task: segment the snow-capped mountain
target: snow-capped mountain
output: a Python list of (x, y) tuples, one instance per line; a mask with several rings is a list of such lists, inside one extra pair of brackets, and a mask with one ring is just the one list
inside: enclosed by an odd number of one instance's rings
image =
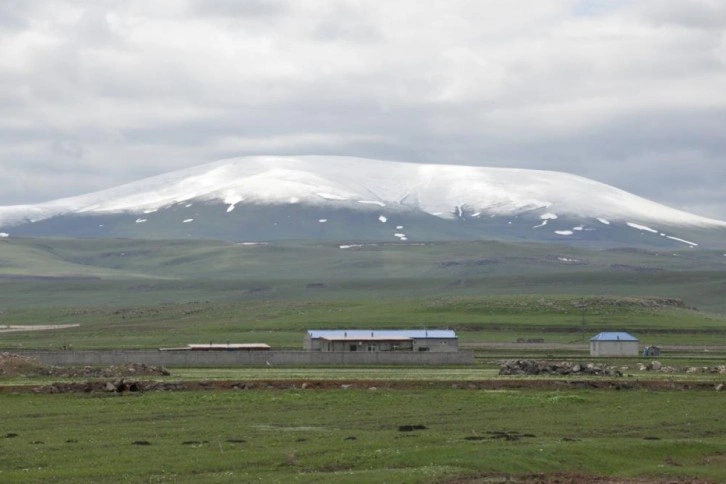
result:
[(3, 235), (29, 235), (229, 238), (239, 240), (294, 238), (425, 240), (438, 239), (506, 238), (625, 243), (636, 235), (653, 236), (649, 244), (675, 243), (696, 246), (700, 243), (690, 235), (709, 233), (709, 240), (726, 235), (726, 223), (673, 209), (590, 179), (560, 172), (435, 164), (420, 164), (335, 156), (261, 156), (230, 159), (177, 171), (90, 194), (33, 205), (0, 207), (0, 230)]

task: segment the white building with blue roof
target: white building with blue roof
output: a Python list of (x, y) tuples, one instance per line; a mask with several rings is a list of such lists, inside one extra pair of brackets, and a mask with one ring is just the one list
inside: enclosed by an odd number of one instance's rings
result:
[(303, 349), (312, 351), (339, 352), (367, 351), (371, 352), (382, 351), (420, 351), (443, 352), (458, 352), (458, 338), (454, 330), (442, 330), (438, 329), (430, 330), (380, 330), (358, 329), (343, 329), (341, 330), (308, 330), (303, 340)]
[(608, 357), (635, 356), (639, 356), (639, 339), (626, 332), (601, 332), (590, 339), (590, 352), (591, 356), (604, 356)]

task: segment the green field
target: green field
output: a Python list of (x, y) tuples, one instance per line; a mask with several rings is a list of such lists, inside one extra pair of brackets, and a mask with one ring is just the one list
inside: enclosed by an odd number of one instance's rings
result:
[[(726, 316), (669, 305), (660, 300), (636, 298), (563, 296), (531, 296), (445, 297), (426, 300), (287, 301), (193, 302), (145, 306), (9, 308), (3, 311), (1, 324), (12, 325), (57, 324), (80, 324), (77, 328), (54, 331), (0, 333), (1, 348), (59, 348), (69, 345), (76, 349), (99, 348), (156, 348), (208, 342), (263, 342), (279, 348), (300, 348), (305, 330), (312, 329), (351, 327), (390, 328), (452, 328), (458, 331), (463, 346), (494, 342), (514, 342), (519, 338), (541, 338), (547, 343), (584, 344), (592, 335), (604, 330), (628, 330), (648, 343), (666, 345), (726, 345)], [(583, 315), (582, 305), (588, 306)]]
[(723, 395), (717, 392), (537, 391), (491, 391), (460, 389), (411, 390), (272, 390), (160, 393), (121, 396), (1, 394), (0, 481), (9, 482), (444, 482), (453, 478), (487, 477), (496, 482), (539, 474), (579, 476), (574, 482), (586, 482), (587, 475), (650, 478), (654, 483), (688, 477), (720, 482), (726, 475), (726, 420), (723, 415)]

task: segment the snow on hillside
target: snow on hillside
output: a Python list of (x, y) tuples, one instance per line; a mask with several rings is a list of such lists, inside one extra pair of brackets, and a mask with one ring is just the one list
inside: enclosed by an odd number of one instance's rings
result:
[(66, 213), (102, 213), (125, 212), (144, 214), (175, 204), (217, 200), (226, 204), (228, 213), (244, 203), (267, 204), (314, 204), (347, 203), (360, 209), (371, 210), (383, 207), (419, 210), (443, 218), (456, 218), (467, 213), (488, 216), (513, 215), (534, 210), (546, 211), (541, 221), (555, 220), (558, 215), (573, 215), (593, 218), (605, 223), (610, 220), (652, 222), (696, 226), (726, 226), (726, 222), (709, 219), (667, 207), (593, 180), (565, 173), (548, 171), (435, 164), (420, 164), (336, 156), (258, 156), (230, 159), (172, 172), (102, 191), (36, 205), (0, 207), (0, 225), (5, 226), (28, 221), (35, 221)]

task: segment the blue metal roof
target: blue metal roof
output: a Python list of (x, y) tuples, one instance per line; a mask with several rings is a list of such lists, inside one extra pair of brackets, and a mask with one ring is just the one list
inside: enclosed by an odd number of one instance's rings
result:
[(311, 339), (326, 338), (356, 338), (363, 339), (370, 338), (383, 339), (387, 338), (398, 339), (402, 338), (423, 339), (427, 338), (448, 339), (457, 339), (456, 333), (452, 330), (374, 330), (352, 329), (345, 329), (341, 330), (307, 330)]
[(597, 335), (591, 338), (590, 341), (634, 341), (636, 342), (640, 340), (627, 332), (602, 332)]

